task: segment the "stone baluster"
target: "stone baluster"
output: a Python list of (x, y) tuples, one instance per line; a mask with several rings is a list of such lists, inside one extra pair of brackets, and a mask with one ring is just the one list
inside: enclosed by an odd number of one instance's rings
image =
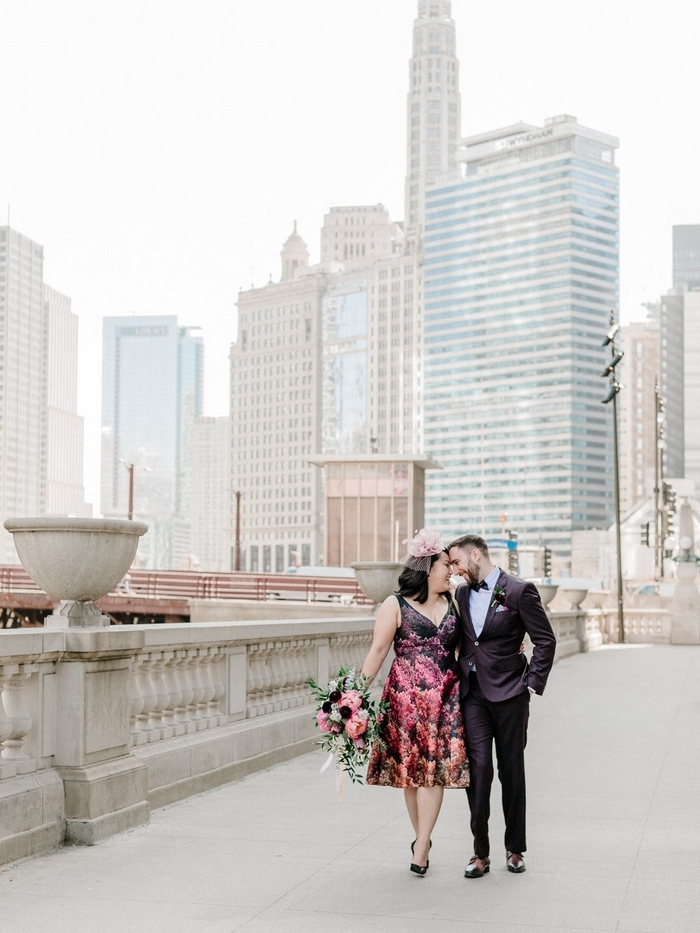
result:
[(270, 644), (271, 650), (269, 660), (271, 680), (271, 700), (273, 711), (279, 711), (282, 707), (281, 691), (285, 682), (285, 678), (281, 659), (281, 655), (284, 648), (283, 643), (278, 641)]
[(260, 713), (267, 714), (273, 711), (272, 694), (272, 687), (273, 681), (270, 661), (270, 657), (273, 650), (273, 645), (269, 642), (263, 645), (262, 658), (263, 694), (263, 702)]
[(176, 653), (176, 674), (180, 690), (180, 703), (175, 709), (176, 724), (183, 726), (183, 731), (187, 733), (196, 731), (196, 724), (191, 720), (190, 708), (193, 704), (194, 694), (190, 672), (190, 661), (187, 651), (179, 649)]
[(16, 764), (22, 773), (36, 768), (36, 761), (27, 755), (24, 750), (24, 741), (32, 726), (32, 720), (25, 706), (25, 686), (31, 674), (38, 672), (38, 665), (34, 664), (4, 665), (3, 677), (2, 703), (11, 725), (10, 735), (3, 741), (1, 756), (4, 761)]
[(199, 670), (203, 688), (203, 696), (201, 706), (201, 713), (202, 719), (208, 728), (214, 727), (217, 723), (216, 717), (212, 715), (211, 706), (216, 692), (212, 675), (211, 666), (212, 654), (216, 649), (201, 648), (199, 652)]
[(248, 717), (253, 717), (259, 715), (262, 698), (262, 693), (264, 685), (264, 679), (262, 673), (262, 657), (260, 644), (250, 644), (248, 651), (248, 675), (247, 698)]
[(227, 718), (224, 713), (222, 704), (225, 696), (224, 669), (225, 661), (225, 657), (220, 647), (211, 649), (209, 663), (210, 674), (214, 688), (214, 696), (210, 704), (210, 715), (214, 718), (217, 725), (225, 724)]
[(310, 639), (305, 639), (305, 644), (303, 656), (303, 667), (300, 684), (300, 705), (307, 705), (312, 702), (312, 698), (308, 684), (308, 680), (314, 677), (316, 672), (316, 648), (314, 640)]
[(169, 701), (163, 713), (163, 723), (170, 730), (172, 735), (180, 735), (185, 733), (184, 726), (176, 721), (176, 709), (181, 705), (181, 691), (176, 669), (177, 661), (174, 650), (164, 652), (163, 683), (169, 695)]
[[(12, 732), (12, 724), (6, 712), (4, 702), (0, 693), (0, 747), (5, 740), (9, 738)], [(13, 766), (6, 763), (4, 765), (0, 757), (0, 780), (4, 777), (12, 777), (16, 775), (17, 771)], [(4, 678), (4, 668), (0, 666), (0, 683)]]
[(301, 658), (301, 642), (296, 639), (290, 641), (288, 651), (291, 667), (289, 700), (290, 708), (296, 708), (299, 704), (299, 682), (302, 675)]
[(202, 722), (202, 704), (204, 696), (204, 686), (201, 679), (199, 668), (200, 659), (197, 648), (188, 650), (189, 659), (189, 663), (188, 667), (193, 694), (192, 702), (188, 707), (188, 711), (196, 726), (197, 731), (205, 727), (206, 723)]
[(139, 663), (137, 658), (132, 658), (131, 665), (131, 704), (130, 731), (133, 745), (143, 744), (138, 716), (143, 712), (145, 699), (143, 695), (138, 671), (139, 669)]
[(288, 709), (290, 706), (290, 696), (293, 678), (290, 652), (288, 643), (282, 642), (278, 654), (278, 663), (280, 667), (281, 675), (281, 684), (279, 692), (281, 709)]
[(142, 744), (151, 741), (152, 731), (150, 723), (151, 713), (156, 705), (156, 695), (151, 680), (150, 674), (152, 663), (151, 654), (145, 653), (137, 656), (138, 665), (136, 672), (136, 680), (143, 703), (141, 710), (137, 715), (137, 728), (142, 738), (135, 739), (135, 744)]
[(165, 659), (162, 652), (153, 652), (150, 672), (151, 682), (155, 698), (155, 704), (149, 715), (149, 725), (151, 729), (151, 741), (156, 741), (160, 739), (172, 737), (173, 729), (166, 726), (164, 720), (164, 713), (170, 701), (170, 695), (165, 685), (163, 671)]

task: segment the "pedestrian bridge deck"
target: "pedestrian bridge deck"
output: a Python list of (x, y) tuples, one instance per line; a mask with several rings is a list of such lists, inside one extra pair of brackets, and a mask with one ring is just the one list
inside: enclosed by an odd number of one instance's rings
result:
[(16, 933), (315, 933), (362, 930), (368, 933), (536, 933), (698, 933), (700, 929), (700, 648), (637, 645), (606, 648), (566, 658), (555, 666), (544, 698), (533, 698), (527, 759), (529, 848), (525, 875), (508, 875), (501, 854), (502, 822), (495, 785), (492, 807), (492, 870), (484, 879), (465, 881), (462, 870), (471, 852), (465, 793), (449, 791), (434, 836), (430, 871), (424, 879), (408, 873), (411, 832), (399, 790), (349, 786), (342, 804), (336, 802), (332, 772), (318, 773), (323, 755), (309, 755), (153, 813), (151, 824), (110, 839), (95, 847), (69, 848), (3, 868), (0, 874), (1, 930)]

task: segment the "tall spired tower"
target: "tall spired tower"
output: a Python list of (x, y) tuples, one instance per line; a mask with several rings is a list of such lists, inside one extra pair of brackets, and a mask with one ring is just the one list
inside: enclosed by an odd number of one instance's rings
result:
[(459, 65), (456, 55), (456, 36), (455, 23), (451, 16), (451, 0), (418, 0), (418, 18), (414, 21), (413, 40), (413, 55), (409, 67), (409, 90), (407, 104), (407, 167), (405, 187), (405, 225), (411, 239), (420, 238), (424, 217), (424, 196), (426, 184), (432, 183), (437, 175), (456, 170), (455, 147), (460, 135), (461, 100), (459, 90)]

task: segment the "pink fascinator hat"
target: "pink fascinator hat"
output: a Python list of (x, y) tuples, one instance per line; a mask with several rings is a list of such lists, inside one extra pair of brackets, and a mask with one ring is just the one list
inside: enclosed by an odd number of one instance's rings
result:
[(446, 549), (442, 541), (440, 532), (424, 528), (417, 532), (412, 539), (404, 539), (403, 544), (408, 544), (408, 554), (403, 563), (410, 569), (428, 573), (431, 566), (431, 558)]

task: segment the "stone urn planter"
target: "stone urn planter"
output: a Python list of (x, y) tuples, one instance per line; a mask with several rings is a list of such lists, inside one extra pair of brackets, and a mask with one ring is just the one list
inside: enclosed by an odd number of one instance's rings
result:
[(60, 600), (60, 604), (46, 620), (46, 626), (54, 628), (85, 627), (104, 627), (110, 625), (108, 617), (103, 615), (93, 601), (109, 593), (127, 572), (136, 554), (139, 538), (147, 532), (148, 526), (142, 522), (107, 519), (89, 519), (60, 517), (10, 518), (3, 525), (13, 536), (19, 558), (32, 579), (49, 595)]
[(532, 580), (528, 582), (533, 582), (537, 589), (544, 607), (547, 607), (548, 605), (553, 599), (558, 589), (558, 585), (543, 582), (539, 580)]
[(588, 592), (588, 598), (591, 604), (592, 608), (599, 609), (603, 608), (611, 591), (603, 589), (597, 590), (590, 589)]
[(566, 588), (561, 588), (562, 593), (569, 603), (571, 609), (576, 610), (580, 609), (582, 603), (586, 597), (588, 590), (583, 588), (574, 588), (570, 589)]
[(359, 586), (367, 597), (376, 603), (380, 604), (397, 589), (399, 575), (405, 567), (403, 562), (355, 562), (350, 564), (355, 573)]

